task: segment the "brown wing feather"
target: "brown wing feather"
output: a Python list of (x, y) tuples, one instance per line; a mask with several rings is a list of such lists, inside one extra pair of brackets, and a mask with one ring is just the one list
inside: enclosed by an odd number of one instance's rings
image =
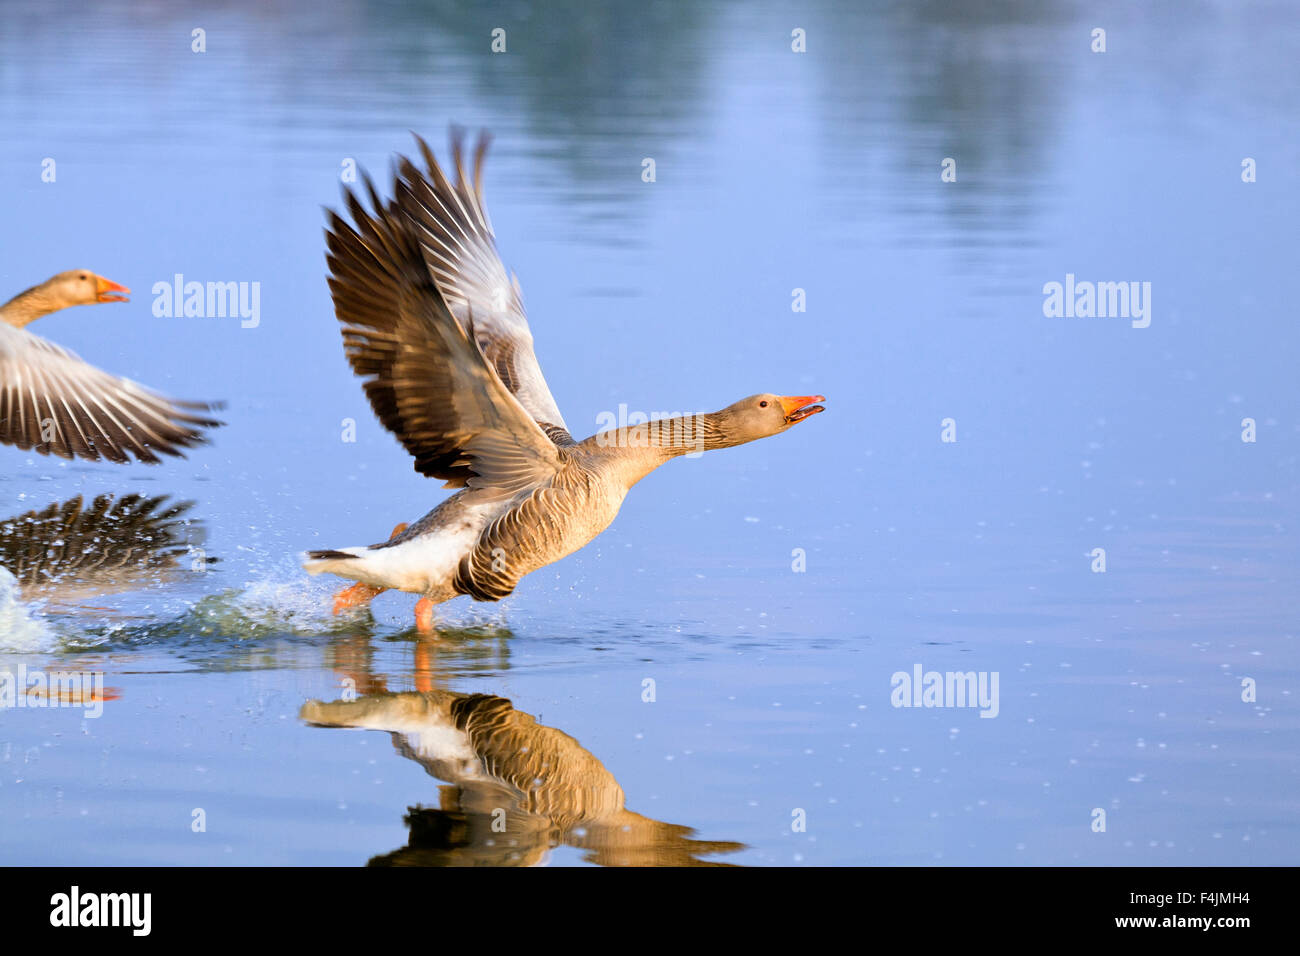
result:
[(366, 379), (364, 389), (379, 419), (415, 458), (415, 469), (423, 474), (443, 479), (449, 487), (470, 486), (496, 496), (510, 496), (547, 478), (564, 465), (560, 453), (507, 390), (474, 341), (472, 318), (465, 327), (453, 317), (424, 261), (400, 202), (406, 183), (395, 181), (398, 200), (384, 205), (367, 179), (373, 210), (369, 212), (350, 191), (345, 198), (355, 228), (330, 211), (327, 233), (329, 280), (337, 317), (343, 325), (344, 348), (355, 372)]
[(75, 354), (22, 329), (0, 323), (0, 442), (67, 459), (77, 458), (125, 463), (133, 456), (145, 463), (159, 463), (158, 453), (181, 457), (183, 449), (206, 443), (200, 429), (223, 424), (203, 414), (221, 406), (176, 401), (157, 395), (128, 380), (111, 375), (81, 360)]
[(533, 346), (533, 340), (515, 277), (506, 269), (498, 253), (493, 232), (482, 198), (482, 168), (489, 142), (487, 134), (481, 135), (474, 151), (472, 179), (465, 166), (462, 131), (453, 128), (450, 148), (457, 179), (452, 183), (423, 139), (415, 137), (427, 169), (421, 170), (405, 157), (399, 158), (399, 171), (407, 187), (402, 197), (402, 208), (415, 228), (423, 258), (453, 315), (464, 323), (471, 312), (475, 318), (476, 340), (503, 382), (542, 430), (560, 446), (574, 443), (542, 373)]

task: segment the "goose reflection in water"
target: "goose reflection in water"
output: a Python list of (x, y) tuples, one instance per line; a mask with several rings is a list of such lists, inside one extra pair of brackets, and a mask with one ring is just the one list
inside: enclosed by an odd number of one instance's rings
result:
[(583, 850), (584, 861), (609, 866), (720, 866), (732, 864), (703, 860), (703, 856), (741, 850), (743, 843), (692, 840), (693, 829), (648, 818), (625, 808), (624, 790), (600, 761), (570, 736), (514, 708), (510, 701), (499, 696), (432, 690), (421, 692), (385, 693), (330, 703), (308, 701), (299, 716), (315, 726), (388, 730), (398, 753), (420, 764), (431, 776), (445, 781), (437, 808), (412, 807), (404, 819), (410, 830), (408, 846), (370, 860), (373, 866), (523, 866), (544, 863), (553, 847), (570, 846)]
[(0, 521), (0, 566), (14, 576), (22, 600), (44, 599), (57, 604), (76, 604), (111, 593), (120, 593), (157, 585), (187, 569), (200, 569), (213, 561), (203, 553), (204, 525), (188, 516), (193, 501), (172, 502), (167, 496), (102, 494), (87, 505), (81, 496)]

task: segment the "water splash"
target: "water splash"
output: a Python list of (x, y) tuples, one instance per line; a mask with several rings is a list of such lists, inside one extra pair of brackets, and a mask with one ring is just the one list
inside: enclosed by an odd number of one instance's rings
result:
[(195, 604), (182, 623), (195, 633), (215, 637), (238, 637), (244, 639), (291, 635), (307, 636), (349, 629), (348, 621), (333, 616), (329, 591), (316, 583), (299, 579), (286, 581), (267, 580), (256, 582), (241, 590), (232, 589), (205, 597)]
[[(82, 652), (150, 645), (175, 649), (186, 655), (197, 651), (222, 655), (253, 642), (287, 638), (312, 640), (367, 632), (377, 636), (399, 636), (412, 630), (408, 611), (372, 615), (368, 610), (334, 616), (332, 598), (335, 582), (304, 578), (296, 569), (200, 596), (152, 594), (144, 605), (130, 598), (115, 606), (63, 600), (64, 592), (56, 592), (37, 604), (22, 601), (17, 580), (0, 567), (0, 652)], [(505, 608), (472, 605), (439, 614), (438, 629), (444, 637), (480, 638), (510, 635)]]
[(37, 605), (23, 601), (17, 579), (0, 567), (0, 652), (87, 651), (116, 647), (150, 645), (181, 647), (208, 644), (220, 645), (282, 637), (328, 636), (357, 627), (357, 620), (333, 617), (327, 589), (302, 580), (262, 580), (240, 588), (229, 588), (188, 601), (178, 596), (152, 596), (144, 608), (135, 603), (112, 607), (60, 601), (59, 593)]
[(58, 635), (26, 605), (22, 602), (17, 579), (7, 570), (0, 566), (0, 652), (27, 653), (52, 651), (59, 643)]

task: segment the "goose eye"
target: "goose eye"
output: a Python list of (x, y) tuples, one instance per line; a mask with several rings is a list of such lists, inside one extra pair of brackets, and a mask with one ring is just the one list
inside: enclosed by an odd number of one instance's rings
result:
[(764, 408), (768, 406), (768, 401), (764, 400), (759, 403), (759, 407)]
[(84, 281), (87, 277), (86, 275), (82, 274), (79, 278)]

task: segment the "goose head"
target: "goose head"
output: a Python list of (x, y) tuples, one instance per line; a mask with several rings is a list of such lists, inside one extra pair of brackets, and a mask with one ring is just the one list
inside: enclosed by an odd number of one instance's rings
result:
[(824, 395), (784, 396), (768, 393), (760, 393), (741, 400), (714, 414), (713, 423), (720, 438), (727, 444), (740, 444), (781, 433), (813, 415), (825, 410), (819, 403), (825, 401)]
[(62, 272), (40, 284), (21, 293), (0, 307), (0, 321), (20, 328), (46, 315), (73, 306), (127, 301), (128, 288), (87, 270), (82, 269)]
[(130, 289), (86, 269), (64, 271), (47, 280), (42, 289), (50, 304), (62, 308), (78, 305), (86, 305), (110, 302), (126, 302)]

